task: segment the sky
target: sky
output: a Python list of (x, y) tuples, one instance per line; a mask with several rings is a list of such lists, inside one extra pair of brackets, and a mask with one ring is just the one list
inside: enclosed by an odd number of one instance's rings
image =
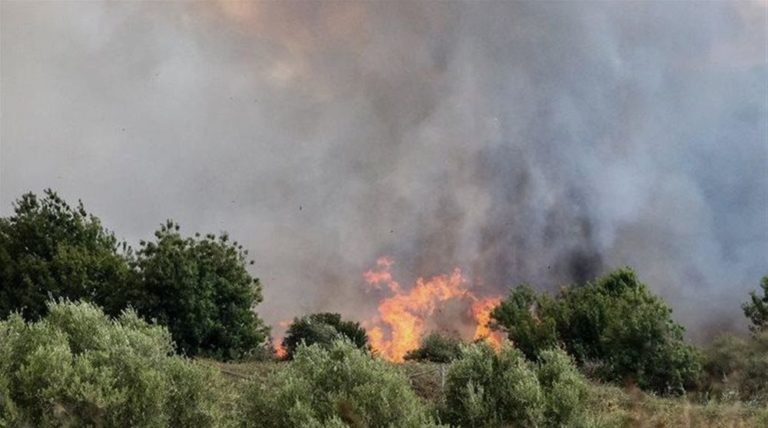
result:
[(257, 311), (272, 324), (309, 311), (338, 311), (357, 320), (370, 316), (380, 296), (364, 287), (363, 275), (381, 256), (391, 256), (400, 284), (460, 268), (477, 294), (495, 296), (524, 281), (544, 290), (586, 281), (617, 267), (631, 265), (652, 289), (668, 300), (692, 337), (705, 337), (719, 329), (744, 328), (740, 305), (768, 271), (768, 7), (766, 1), (482, 2), (393, 1), (381, 2), (95, 2), (0, 1), (0, 215), (11, 215), (13, 201), (25, 192), (53, 188), (70, 201), (82, 200), (118, 237), (132, 243), (149, 236), (169, 217), (180, 222), (184, 233), (225, 231), (248, 249), (255, 262), (250, 270), (263, 282), (265, 299)]

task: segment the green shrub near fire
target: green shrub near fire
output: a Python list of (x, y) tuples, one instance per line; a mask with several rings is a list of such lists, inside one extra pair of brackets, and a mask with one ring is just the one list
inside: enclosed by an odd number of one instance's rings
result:
[(696, 349), (683, 340), (683, 327), (671, 318), (672, 310), (661, 298), (653, 294), (645, 284), (641, 283), (632, 269), (620, 269), (589, 283), (565, 288), (554, 298), (544, 293), (538, 294), (528, 287), (517, 287), (492, 313), (492, 319), (529, 358), (536, 360), (543, 351), (554, 345), (562, 346), (580, 364), (598, 378), (607, 381), (636, 383), (640, 388), (661, 393), (680, 393), (697, 385), (701, 371), (700, 355)]
[(361, 349), (369, 349), (367, 332), (358, 322), (342, 320), (341, 315), (337, 313), (315, 313), (303, 316), (294, 320), (287, 330), (282, 343), (287, 358), (292, 359), (300, 344), (310, 345), (317, 344), (322, 346), (329, 347), (337, 340), (345, 340)]
[(132, 311), (125, 311), (114, 321), (91, 303), (48, 303), (47, 314), (39, 321), (27, 323), (16, 313), (0, 323), (0, 426), (124, 426), (147, 427), (182, 426), (219, 426), (220, 416), (215, 373), (183, 358), (173, 355), (173, 343), (167, 329), (145, 323)]
[(588, 383), (567, 354), (558, 349), (542, 350), (539, 362), (528, 361), (519, 350), (505, 344), (498, 354), (486, 343), (465, 346), (461, 358), (452, 363), (448, 371), (443, 412), (446, 421), (456, 426), (479, 427), (518, 426), (580, 426), (585, 420), (584, 410), (588, 392)]
[(335, 341), (328, 347), (317, 344), (310, 346), (300, 345), (295, 353), (293, 361), (283, 370), (265, 379), (254, 379), (246, 389), (240, 400), (240, 419), (244, 427), (276, 428), (291, 427), (421, 427), (433, 425), (427, 408), (415, 394), (408, 380), (398, 367), (376, 358), (347, 341)]
[(404, 358), (405, 360), (420, 361), (427, 361), (439, 363), (448, 363), (460, 357), (461, 353), (462, 341), (457, 337), (442, 333), (434, 332), (422, 339), (419, 348), (407, 352)]

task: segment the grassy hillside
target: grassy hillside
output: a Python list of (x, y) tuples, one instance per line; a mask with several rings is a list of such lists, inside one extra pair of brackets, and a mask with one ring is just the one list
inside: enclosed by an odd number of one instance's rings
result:
[[(635, 388), (622, 388), (614, 386), (591, 383), (590, 411), (592, 423), (597, 427), (755, 427), (768, 426), (768, 408), (745, 402), (721, 403), (709, 402), (705, 404), (688, 398), (662, 398), (645, 393)], [(398, 365), (410, 378), (414, 391), (423, 399), (436, 407), (441, 403), (447, 366), (442, 364), (409, 362)], [(260, 362), (226, 363), (209, 360), (199, 360), (203, 364), (216, 367), (235, 393), (237, 386), (252, 377), (263, 378), (270, 373), (281, 370), (288, 365), (282, 362)]]

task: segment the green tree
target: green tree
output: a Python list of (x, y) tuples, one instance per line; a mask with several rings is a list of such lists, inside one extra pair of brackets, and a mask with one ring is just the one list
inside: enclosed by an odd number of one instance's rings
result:
[(238, 358), (254, 350), (265, 342), (268, 332), (261, 319), (252, 310), (262, 299), (260, 282), (250, 275), (246, 268), (247, 251), (235, 242), (231, 242), (226, 234), (219, 236), (210, 235), (185, 238), (180, 235), (178, 225), (169, 221), (155, 233), (156, 242), (142, 242), (132, 262), (136, 275), (133, 287), (127, 288), (123, 298), (126, 304), (136, 309), (139, 314), (167, 326), (180, 352), (190, 356), (202, 355), (225, 359)]
[(282, 344), (288, 359), (292, 358), (297, 348), (303, 343), (307, 345), (319, 344), (323, 346), (329, 346), (338, 339), (345, 339), (360, 349), (368, 349), (368, 339), (366, 331), (356, 322), (342, 320), (341, 315), (337, 313), (316, 313), (306, 315), (300, 318), (296, 318), (287, 330)]
[(46, 317), (36, 322), (27, 323), (16, 313), (0, 323), (0, 426), (30, 426), (47, 427), (78, 426), (133, 426), (137, 427), (220, 426), (221, 416), (217, 379), (212, 371), (173, 354), (173, 344), (166, 328), (147, 324), (130, 309), (112, 320), (91, 303), (49, 303)]
[(404, 357), (405, 360), (426, 361), (441, 363), (448, 363), (460, 357), (461, 353), (462, 341), (456, 337), (436, 332), (433, 332), (422, 339), (420, 347), (410, 351)]
[(768, 329), (768, 275), (762, 278), (760, 286), (761, 286), (763, 295), (761, 297), (754, 291), (750, 293), (750, 302), (745, 303), (742, 307), (745, 314), (750, 320), (752, 324), (750, 328), (754, 333)]
[(34, 320), (44, 315), (47, 309), (46, 302), (52, 298), (87, 299), (109, 308), (118, 313), (121, 308), (116, 307), (115, 294), (125, 283), (130, 274), (128, 265), (122, 254), (128, 251), (124, 243), (119, 243), (112, 233), (105, 229), (97, 217), (87, 213), (81, 201), (76, 208), (69, 205), (49, 188), (41, 199), (32, 193), (24, 194), (14, 205), (14, 214), (9, 217), (0, 219), (0, 317), (4, 318), (14, 311), (19, 311), (25, 319)]
[(520, 349), (529, 359), (537, 359), (539, 351), (557, 346), (559, 340), (557, 330), (558, 321), (556, 317), (561, 314), (559, 303), (546, 294), (538, 294), (526, 283), (511, 290), (507, 298), (502, 301), (491, 313), (492, 327), (503, 329), (514, 342), (516, 348)]
[(506, 331), (513, 342), (519, 344), (529, 358), (536, 358), (554, 342), (561, 344), (579, 363), (591, 369), (600, 379), (617, 382), (634, 382), (641, 388), (662, 393), (678, 393), (695, 386), (701, 371), (700, 355), (694, 348), (683, 341), (683, 328), (671, 318), (672, 311), (661, 298), (652, 294), (631, 269), (621, 269), (608, 274), (594, 282), (562, 289), (555, 299), (542, 295), (537, 295), (527, 288), (513, 290), (510, 295), (492, 314), (492, 318), (499, 327)]
[(347, 340), (341, 340), (324, 347), (317, 343), (311, 346), (300, 345), (296, 351), (293, 359), (284, 370), (273, 374), (266, 379), (254, 379), (246, 388), (239, 402), (242, 426), (270, 428), (309, 427), (423, 427), (432, 426), (427, 409), (415, 394), (408, 379), (396, 366), (375, 358)]

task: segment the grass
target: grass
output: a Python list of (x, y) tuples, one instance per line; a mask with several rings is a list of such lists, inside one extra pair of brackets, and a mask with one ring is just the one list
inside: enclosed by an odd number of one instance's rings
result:
[[(615, 386), (593, 383), (591, 387), (589, 411), (590, 426), (595, 428), (606, 427), (648, 428), (679, 427), (733, 427), (768, 427), (768, 408), (765, 404), (761, 405), (740, 402), (720, 403), (713, 401), (702, 403), (683, 397), (659, 397), (645, 393), (635, 388), (623, 388)], [(421, 398), (435, 406), (441, 403), (447, 366), (443, 364), (407, 362), (398, 365), (409, 378), (415, 391)], [(230, 386), (233, 394), (237, 392), (237, 387), (251, 377), (264, 378), (271, 373), (278, 372), (289, 364), (284, 362), (256, 362), (224, 363), (211, 360), (198, 360), (203, 364), (217, 368)]]

